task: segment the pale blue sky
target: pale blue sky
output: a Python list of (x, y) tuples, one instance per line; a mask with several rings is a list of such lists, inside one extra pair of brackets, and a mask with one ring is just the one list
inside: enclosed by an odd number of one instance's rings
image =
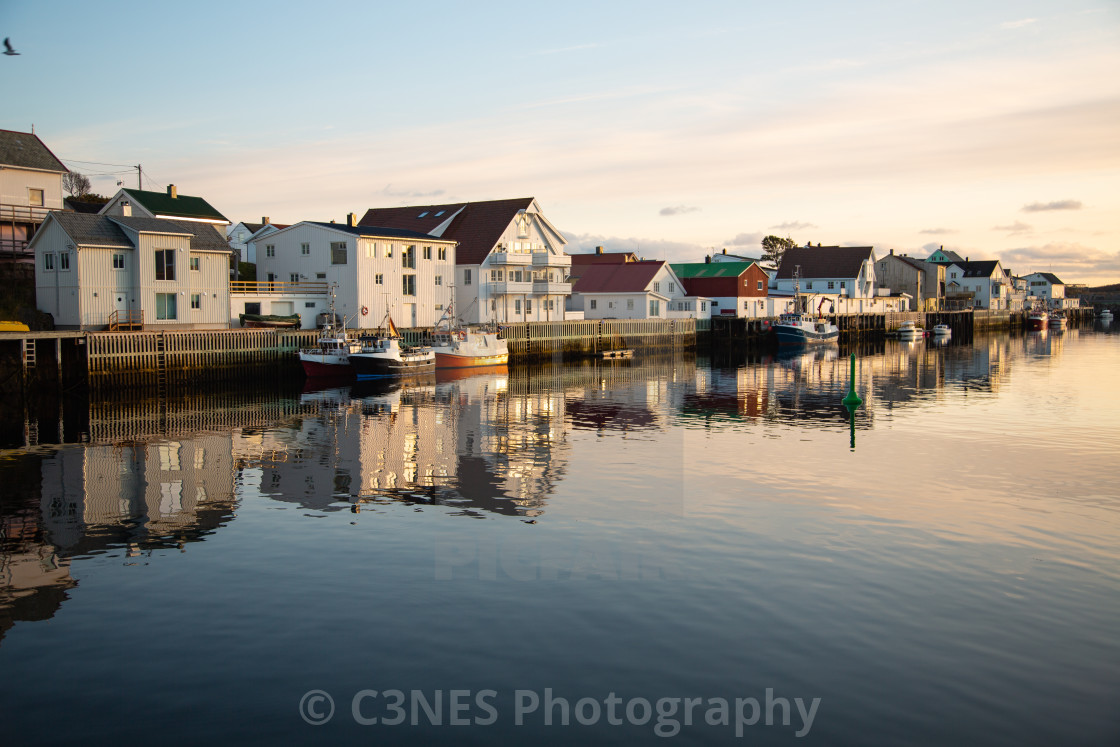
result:
[[(70, 167), (87, 172), (114, 170), (78, 161), (144, 165), (147, 188), (176, 183), (183, 194), (202, 195), (234, 221), (328, 219), (378, 206), (533, 196), (576, 247), (638, 248), (645, 256), (697, 260), (710, 248), (757, 255), (760, 237), (772, 232), (815, 243), (864, 244), (923, 256), (939, 244), (976, 258), (1001, 258), (1016, 271), (1053, 270), (1069, 282), (1120, 282), (1120, 5), (1115, 0), (1044, 2), (825, 2), (564, 3), (553, 7), (520, 3), (117, 3), (22, 2), (0, 1), (0, 31), (22, 55), (0, 58), (0, 128), (35, 131)], [(97, 192), (115, 191), (115, 177), (95, 177)]]

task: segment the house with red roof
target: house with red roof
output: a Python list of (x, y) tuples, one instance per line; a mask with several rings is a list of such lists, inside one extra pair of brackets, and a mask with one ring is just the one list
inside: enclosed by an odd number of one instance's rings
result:
[(638, 261), (631, 262), (602, 263), (583, 265), (581, 273), (574, 284), (569, 310), (582, 313), (584, 319), (709, 319), (710, 298), (690, 296), (668, 263), (663, 261)]
[(505, 323), (564, 320), (572, 289), (569, 277), (572, 260), (564, 251), (568, 241), (546, 218), (534, 197), (420, 206), (369, 209), (359, 222), (359, 226), (412, 231), (457, 243), (453, 281), (456, 315), (467, 323)]
[(274, 224), (269, 217), (263, 216), (260, 223), (241, 221), (226, 228), (226, 234), (231, 248), (239, 262), (256, 263), (256, 241), (276, 231), (288, 227), (288, 224)]

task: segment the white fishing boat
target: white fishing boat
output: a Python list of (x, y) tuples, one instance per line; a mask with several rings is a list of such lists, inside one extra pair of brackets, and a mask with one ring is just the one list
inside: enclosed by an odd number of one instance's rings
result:
[(449, 305), (447, 310), (435, 326), (433, 333), (433, 348), (435, 356), (435, 367), (440, 368), (465, 368), (499, 366), (508, 364), (509, 355), (507, 342), (499, 337), (499, 330), (495, 327), (482, 326), (473, 328), (462, 324), (454, 314), (453, 306)]
[(824, 300), (818, 307), (816, 317), (807, 310), (807, 300), (801, 296), (799, 283), (800, 271), (799, 265), (795, 270), (794, 277), (795, 283), (792, 310), (780, 315), (778, 322), (772, 325), (779, 345), (805, 345), (837, 342), (839, 333), (837, 325), (831, 323), (820, 313)]
[(375, 336), (360, 338), (360, 350), (349, 355), (350, 364), (358, 380), (379, 378), (408, 376), (435, 371), (435, 353), (431, 347), (421, 346), (411, 347), (403, 344), (399, 333), (390, 316), (386, 315), (387, 322)]
[(307, 376), (316, 378), (347, 376), (351, 375), (350, 355), (359, 351), (360, 345), (358, 341), (348, 337), (344, 322), (340, 323), (334, 311), (332, 290), (330, 309), (326, 324), (322, 328), (316, 347), (301, 349), (298, 354), (302, 366)]
[(1055, 311), (1049, 315), (1048, 324), (1051, 329), (1056, 329), (1061, 330), (1066, 328), (1067, 324), (1067, 318), (1059, 312)]
[(898, 328), (897, 333), (900, 340), (907, 341), (913, 341), (923, 339), (925, 335), (925, 330), (913, 321), (903, 321)]
[(932, 326), (932, 333), (935, 337), (942, 338), (947, 338), (951, 336), (951, 329), (949, 325), (943, 323)]

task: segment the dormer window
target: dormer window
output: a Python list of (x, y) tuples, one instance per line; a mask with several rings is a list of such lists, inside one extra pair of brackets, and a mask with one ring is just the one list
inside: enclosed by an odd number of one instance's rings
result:
[(429, 211), (424, 211), (417, 216), (418, 219), (423, 218), (427, 216)]
[(444, 210), (440, 210), (434, 214), (434, 217), (438, 217), (442, 216), (445, 212)]

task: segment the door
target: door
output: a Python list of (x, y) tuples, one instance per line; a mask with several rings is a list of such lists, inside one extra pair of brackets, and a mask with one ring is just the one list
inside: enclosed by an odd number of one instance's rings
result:
[(117, 292), (114, 297), (114, 310), (118, 312), (125, 312), (128, 308), (126, 294), (122, 292)]
[(408, 315), (410, 319), (410, 327), (415, 328), (418, 326), (417, 321), (417, 306), (415, 303), (407, 304), (408, 308)]

